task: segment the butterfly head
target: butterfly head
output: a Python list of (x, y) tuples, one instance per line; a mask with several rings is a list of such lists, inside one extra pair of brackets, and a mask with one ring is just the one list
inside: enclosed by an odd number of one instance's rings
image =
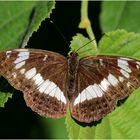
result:
[(70, 57), (74, 58), (78, 56), (78, 53), (76, 51), (73, 51), (70, 53)]
[(78, 60), (78, 53), (76, 51), (72, 51), (68, 57), (68, 58), (69, 65), (76, 65), (76, 64)]

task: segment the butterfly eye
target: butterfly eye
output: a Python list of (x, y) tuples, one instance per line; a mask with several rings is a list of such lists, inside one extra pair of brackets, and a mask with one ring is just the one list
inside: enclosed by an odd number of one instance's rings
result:
[(74, 55), (73, 54), (73, 52), (70, 52), (70, 56)]

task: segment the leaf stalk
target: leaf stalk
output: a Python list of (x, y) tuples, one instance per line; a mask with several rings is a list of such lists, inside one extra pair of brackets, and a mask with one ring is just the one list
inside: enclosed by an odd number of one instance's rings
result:
[(84, 29), (86, 29), (86, 33), (87, 32), (90, 39), (91, 40), (93, 40), (93, 44), (95, 49), (97, 49), (97, 45), (94, 34), (92, 30), (91, 23), (88, 17), (88, 0), (82, 0), (81, 7), (81, 22), (80, 20), (79, 28)]

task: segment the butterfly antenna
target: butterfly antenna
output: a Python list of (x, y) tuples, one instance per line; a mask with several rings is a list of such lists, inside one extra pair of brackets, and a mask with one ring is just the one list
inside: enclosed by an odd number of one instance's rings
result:
[(95, 40), (95, 38), (91, 40), (76, 50), (77, 53), (81, 48), (82, 48), (89, 44)]
[(67, 40), (63, 33), (61, 31), (59, 27), (51, 20), (50, 21), (54, 26), (59, 33), (62, 37), (64, 41), (65, 41), (68, 46), (70, 45)]

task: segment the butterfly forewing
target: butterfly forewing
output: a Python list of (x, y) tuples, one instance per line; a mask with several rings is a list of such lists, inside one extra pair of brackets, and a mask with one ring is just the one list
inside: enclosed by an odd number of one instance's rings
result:
[(61, 55), (60, 54), (48, 51), (29, 49), (16, 49), (0, 53), (1, 62), (0, 67), (0, 72), (16, 89), (20, 90), (24, 93), (24, 97), (27, 105), (32, 108), (32, 110), (38, 113), (43, 116), (51, 117), (55, 118), (59, 118), (65, 115), (67, 111), (68, 105), (68, 101), (66, 93), (66, 90), (67, 86), (65, 80), (66, 82), (67, 76), (67, 62), (66, 58)]
[(115, 108), (117, 101), (124, 98), (128, 96), (132, 91), (140, 86), (140, 63), (136, 60), (128, 58), (112, 56), (98, 56), (94, 57), (90, 56), (82, 59), (79, 62), (78, 70), (77, 75), (77, 79), (78, 81), (75, 93), (73, 99), (71, 103), (71, 108), (72, 116), (78, 120), (84, 122), (88, 122), (97, 121), (105, 116)]

